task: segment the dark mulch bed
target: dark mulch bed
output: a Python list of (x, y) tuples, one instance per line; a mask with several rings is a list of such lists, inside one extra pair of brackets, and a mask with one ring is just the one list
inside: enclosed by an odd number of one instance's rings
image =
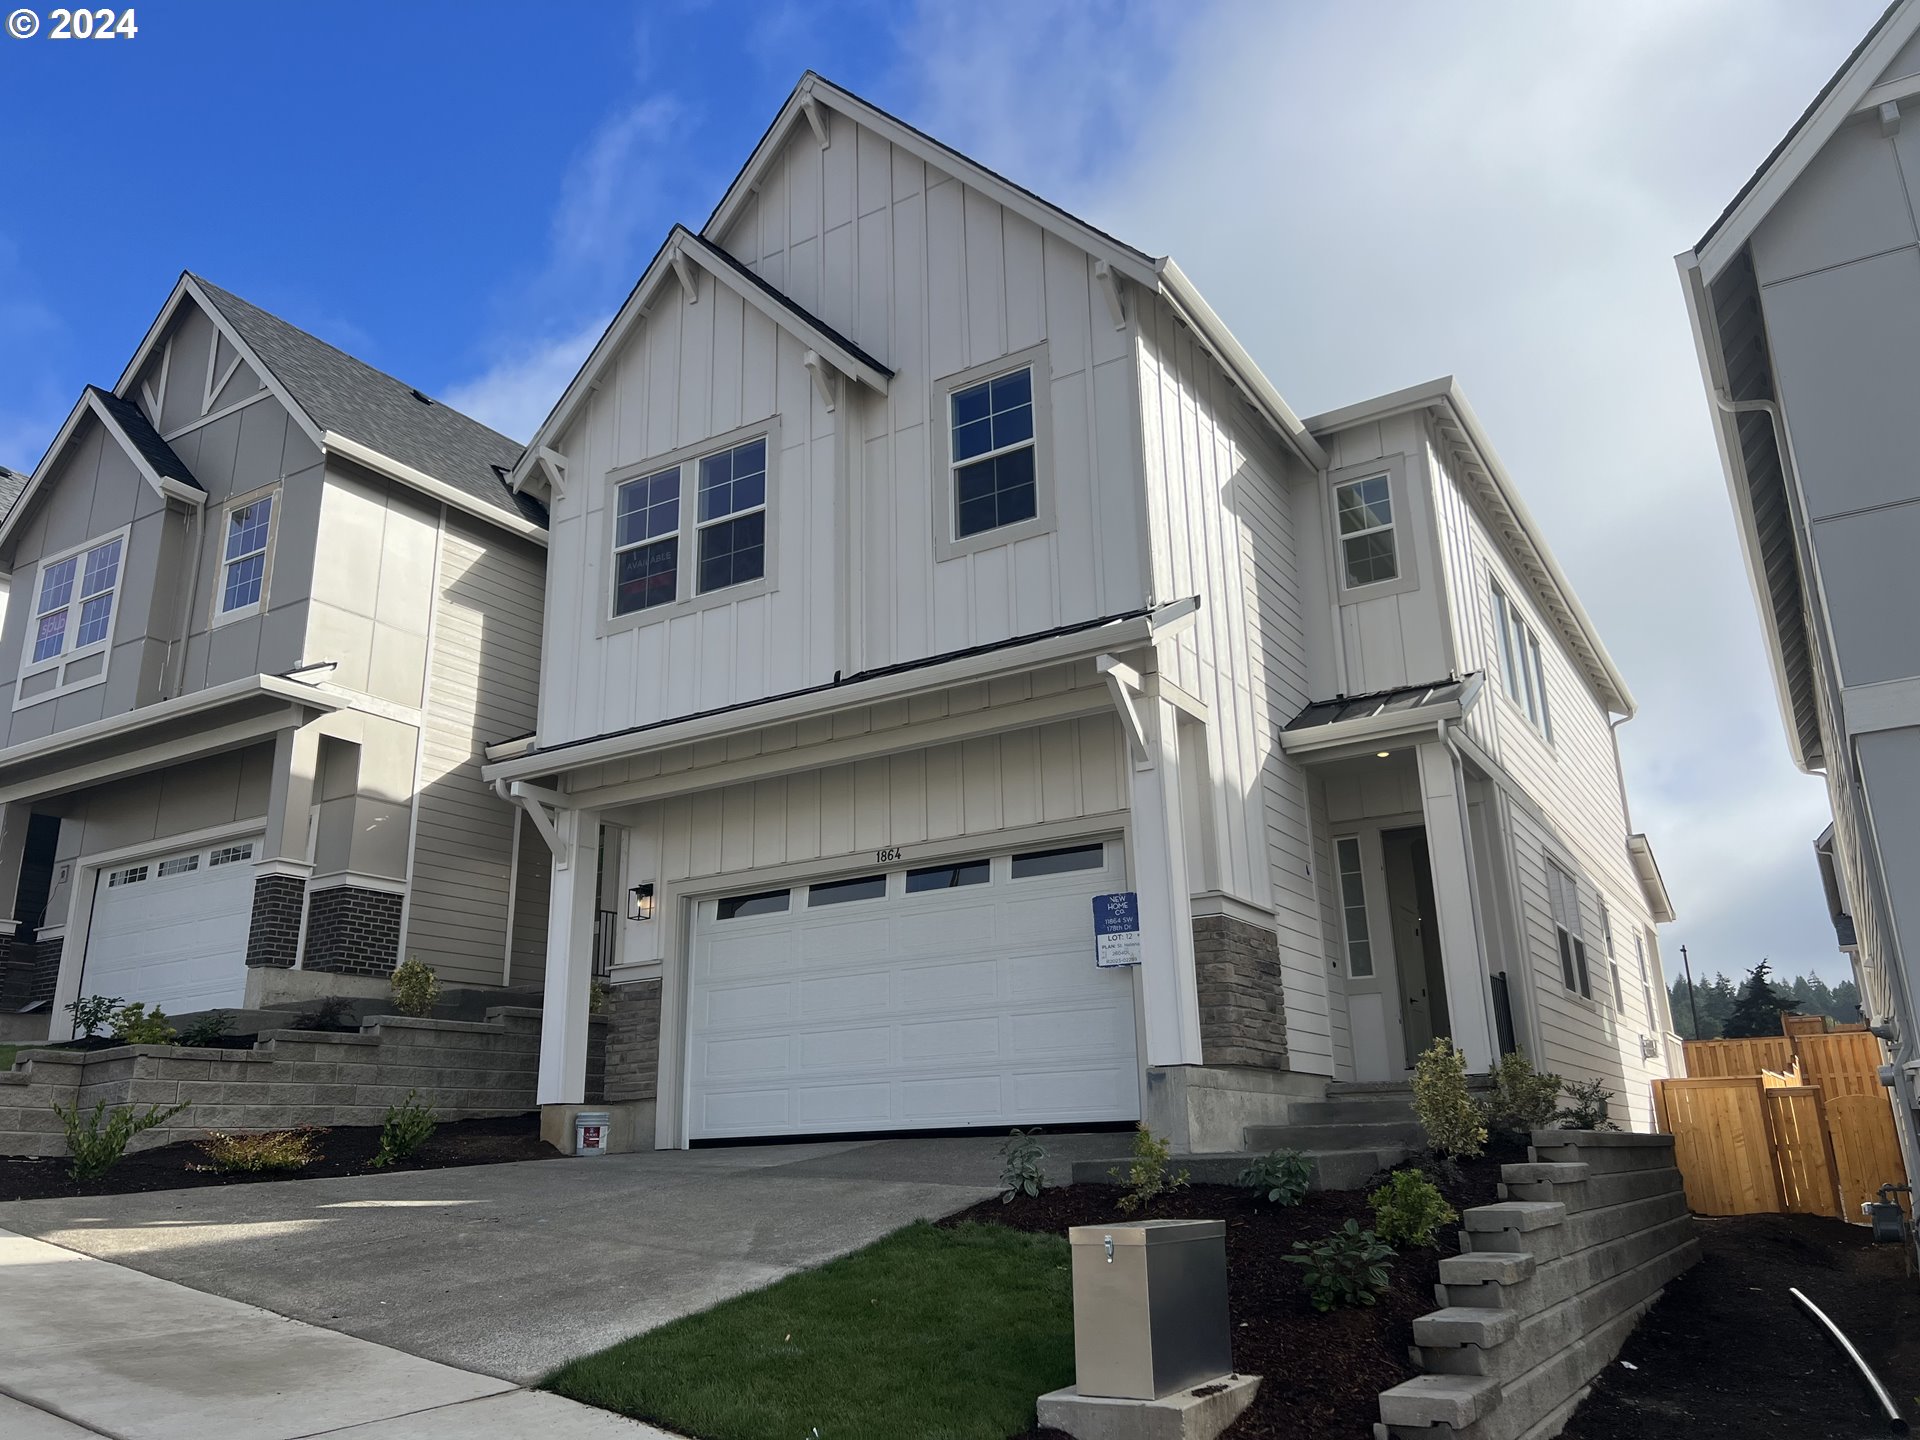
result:
[(377, 1151), (380, 1126), (334, 1127), (318, 1137), (319, 1159), (296, 1172), (232, 1174), (190, 1168), (209, 1163), (196, 1143), (183, 1142), (129, 1154), (102, 1178), (81, 1187), (69, 1180), (65, 1158), (0, 1157), (0, 1201), (24, 1199), (141, 1192), (205, 1186), (336, 1177), (558, 1158), (560, 1152), (540, 1138), (538, 1114), (442, 1122), (424, 1147), (407, 1160), (373, 1173), (368, 1164)]
[[(1372, 1308), (1315, 1312), (1306, 1297), (1300, 1267), (1285, 1262), (1295, 1240), (1318, 1240), (1350, 1218), (1372, 1224), (1365, 1191), (1310, 1193), (1298, 1207), (1279, 1209), (1253, 1203), (1247, 1191), (1224, 1186), (1195, 1186), (1159, 1202), (1139, 1216), (1121, 1217), (1115, 1208), (1119, 1187), (1081, 1184), (1043, 1191), (1040, 1197), (1005, 1205), (989, 1200), (943, 1222), (950, 1225), (970, 1220), (1050, 1233), (1129, 1219), (1206, 1218), (1226, 1220), (1234, 1363), (1240, 1372), (1265, 1376), (1253, 1405), (1228, 1432), (1224, 1440), (1365, 1440), (1378, 1419), (1378, 1393), (1417, 1374), (1408, 1357), (1414, 1319), (1433, 1310), (1438, 1260), (1455, 1252), (1456, 1225), (1443, 1230), (1439, 1249), (1404, 1252), (1391, 1266), (1392, 1289)], [(1456, 1209), (1495, 1201), (1500, 1162), (1524, 1158), (1524, 1151), (1487, 1157), (1462, 1167), (1455, 1182), (1434, 1176)], [(1036, 1430), (1023, 1440), (1067, 1440), (1058, 1431)]]
[(1826, 1312), (1860, 1350), (1911, 1423), (1920, 1409), (1920, 1285), (1907, 1276), (1900, 1245), (1872, 1246), (1867, 1228), (1814, 1217), (1769, 1215), (1696, 1220), (1704, 1258), (1649, 1312), (1563, 1432), (1567, 1440), (1641, 1440), (1669, 1434), (1703, 1440), (1791, 1437), (1795, 1440), (1852, 1440), (1888, 1432), (1864, 1381), (1787, 1291), (1796, 1286)]

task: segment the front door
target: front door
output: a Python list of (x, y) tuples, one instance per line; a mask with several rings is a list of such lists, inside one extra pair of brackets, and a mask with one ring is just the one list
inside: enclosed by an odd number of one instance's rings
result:
[(1438, 1038), (1449, 1035), (1446, 994), (1427, 841), (1422, 826), (1385, 831), (1381, 837), (1391, 933), (1399, 985), (1401, 1026), (1408, 1067)]

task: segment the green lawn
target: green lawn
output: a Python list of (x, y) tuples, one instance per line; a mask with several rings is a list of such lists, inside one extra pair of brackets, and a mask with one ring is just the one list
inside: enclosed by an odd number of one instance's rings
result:
[(0, 1072), (11, 1068), (16, 1054), (20, 1046), (12, 1044), (0, 1044)]
[(814, 1426), (823, 1440), (1004, 1440), (1033, 1426), (1036, 1396), (1071, 1383), (1074, 1373), (1069, 1248), (1064, 1239), (978, 1225), (943, 1231), (922, 1221), (818, 1270), (795, 1276), (564, 1366), (543, 1383), (546, 1389), (705, 1440), (807, 1440)]

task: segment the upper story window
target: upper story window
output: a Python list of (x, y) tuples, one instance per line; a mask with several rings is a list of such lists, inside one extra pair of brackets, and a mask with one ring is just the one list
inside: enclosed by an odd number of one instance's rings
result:
[(1656, 1030), (1670, 1027), (1665, 1026), (1660, 1012), (1656, 1007), (1648, 960), (1649, 941), (1644, 935), (1635, 935), (1636, 954), (1645, 1011), (1649, 1028)]
[(1551, 905), (1565, 988), (1591, 999), (1591, 991), (1577, 882), (1564, 869), (1549, 860), (1546, 866)]
[(125, 530), (111, 537), (92, 540), (42, 561), (32, 590), (33, 606), (22, 651), (21, 678), (14, 700), (16, 707), (103, 680), (121, 578), (127, 534)]
[(275, 495), (267, 494), (235, 504), (227, 510), (216, 620), (236, 619), (259, 611), (265, 600)]
[[(616, 619), (736, 589), (768, 578), (767, 521), (769, 502), (769, 458), (776, 446), (771, 427), (734, 444), (708, 444), (652, 464), (643, 474), (615, 480), (611, 499), (613, 566), (611, 614)], [(693, 549), (687, 564), (682, 561), (682, 543), (690, 538)]]
[(1027, 366), (953, 391), (950, 396), (952, 490), (955, 506), (954, 536), (959, 539), (1036, 518), (1038, 511), (1037, 468), (1032, 366)]
[(1333, 488), (1344, 586), (1350, 589), (1398, 579), (1400, 572), (1390, 474), (1384, 473), (1339, 483)]
[(1548, 706), (1542, 650), (1536, 634), (1498, 584), (1493, 587), (1503, 683), (1507, 694), (1547, 739), (1552, 740), (1552, 731)]
[(1604, 945), (1607, 954), (1616, 1009), (1623, 1016), (1626, 1011), (1626, 999), (1616, 952), (1610, 910), (1603, 897), (1600, 903)]

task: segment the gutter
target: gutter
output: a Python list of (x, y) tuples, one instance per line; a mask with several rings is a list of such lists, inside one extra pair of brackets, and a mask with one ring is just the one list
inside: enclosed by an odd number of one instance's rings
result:
[(1291, 731), (1282, 730), (1280, 736), (1281, 750), (1288, 755), (1310, 755), (1319, 751), (1340, 749), (1346, 746), (1400, 738), (1412, 738), (1436, 724), (1442, 727), (1462, 720), (1473, 707), (1484, 684), (1484, 673), (1469, 678), (1459, 698), (1436, 705)]

